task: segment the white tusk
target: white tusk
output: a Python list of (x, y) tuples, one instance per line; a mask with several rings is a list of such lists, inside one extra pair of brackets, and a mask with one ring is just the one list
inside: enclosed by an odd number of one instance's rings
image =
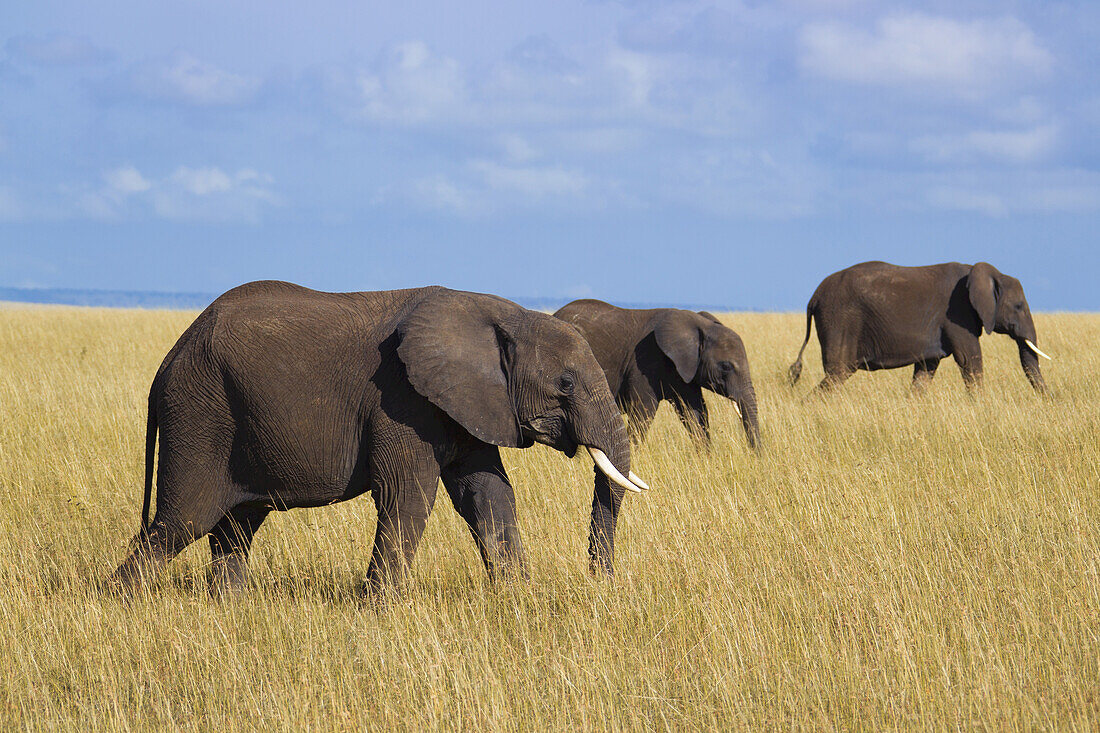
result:
[(598, 469), (603, 473), (613, 482), (623, 488), (631, 491), (638, 492), (642, 490), (623, 475), (611, 462), (604, 452), (596, 448), (587, 445), (586, 447)]
[(1052, 360), (1050, 356), (1040, 350), (1034, 343), (1029, 340), (1025, 339), (1024, 341), (1027, 346), (1034, 352), (1039, 356), (1047, 359)]
[(632, 471), (628, 471), (628, 479), (637, 486), (644, 490), (651, 488)]
[(738, 415), (739, 419), (743, 417), (741, 409), (739, 405), (736, 400), (731, 400), (734, 408)]

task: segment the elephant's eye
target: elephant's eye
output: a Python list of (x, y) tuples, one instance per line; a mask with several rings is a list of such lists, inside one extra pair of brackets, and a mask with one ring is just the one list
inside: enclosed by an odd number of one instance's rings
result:
[(563, 394), (570, 395), (573, 393), (575, 386), (575, 382), (573, 376), (568, 373), (564, 373), (559, 380), (559, 389)]
[(733, 371), (733, 365), (728, 361), (721, 361), (718, 365), (721, 372), (726, 373)]

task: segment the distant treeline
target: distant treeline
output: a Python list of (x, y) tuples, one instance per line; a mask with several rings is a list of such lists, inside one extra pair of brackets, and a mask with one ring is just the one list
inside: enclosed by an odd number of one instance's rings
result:
[[(217, 297), (217, 293), (139, 291), (51, 288), (22, 288), (0, 287), (0, 301), (96, 307), (192, 310), (201, 310)], [(729, 311), (754, 311), (759, 309), (715, 304), (705, 304), (620, 302), (615, 300), (616, 305), (629, 308), (674, 307), (696, 310)], [(528, 297), (504, 296), (529, 309), (552, 312), (574, 299), (563, 297)]]

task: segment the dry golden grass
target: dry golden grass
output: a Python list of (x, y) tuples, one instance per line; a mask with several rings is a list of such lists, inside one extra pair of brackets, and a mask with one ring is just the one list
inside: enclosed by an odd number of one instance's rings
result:
[(442, 492), (418, 554), (408, 600), (378, 615), (358, 597), (373, 538), (374, 510), (367, 496), (335, 507), (275, 515), (260, 532), (253, 555), (253, 589), (244, 599), (214, 603), (205, 592), (206, 542), (198, 543), (173, 564), (164, 586), (125, 602), (96, 588), (122, 557), (139, 521), (146, 391), (158, 362), (194, 314), (34, 307), (0, 309), (0, 718), (7, 728), (250, 730), (259, 728), (366, 729), (956, 729), (961, 728), (1095, 730), (1100, 726), (1100, 380), (1100, 315), (1040, 315), (1041, 344), (1057, 361), (1044, 365), (1053, 396), (1048, 402), (1031, 393), (1007, 338), (985, 337), (986, 390), (978, 399), (967, 398), (955, 365), (945, 362), (927, 395), (908, 397), (909, 370), (858, 374), (834, 396), (806, 398), (822, 371), (813, 341), (802, 381), (793, 392), (782, 381), (803, 334), (803, 315), (735, 314), (728, 317), (748, 345), (761, 405), (765, 451), (750, 455), (729, 406), (711, 398), (716, 440), (711, 452), (697, 452), (669, 409), (663, 409), (633, 463), (654, 490), (626, 501), (618, 538), (618, 577), (612, 584), (585, 575), (591, 466), (540, 447), (505, 453), (518, 498), (532, 574), (529, 583), (493, 588), (486, 581), (470, 537)]

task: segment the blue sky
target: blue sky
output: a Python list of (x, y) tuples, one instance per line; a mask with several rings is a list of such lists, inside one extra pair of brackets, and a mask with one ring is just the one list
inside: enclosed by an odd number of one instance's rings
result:
[(879, 258), (903, 264), (987, 260), (1022, 280), (1035, 310), (1098, 310), (1100, 203), (1100, 2), (798, 0), (722, 2), (275, 2), (191, 1), (85, 3), (38, 0), (0, 8), (0, 286), (220, 292), (248, 279), (279, 278), (331, 290), (387, 289), (436, 283), (516, 297), (599, 297), (614, 301), (712, 304), (755, 309), (801, 309), (822, 276), (855, 262)]

